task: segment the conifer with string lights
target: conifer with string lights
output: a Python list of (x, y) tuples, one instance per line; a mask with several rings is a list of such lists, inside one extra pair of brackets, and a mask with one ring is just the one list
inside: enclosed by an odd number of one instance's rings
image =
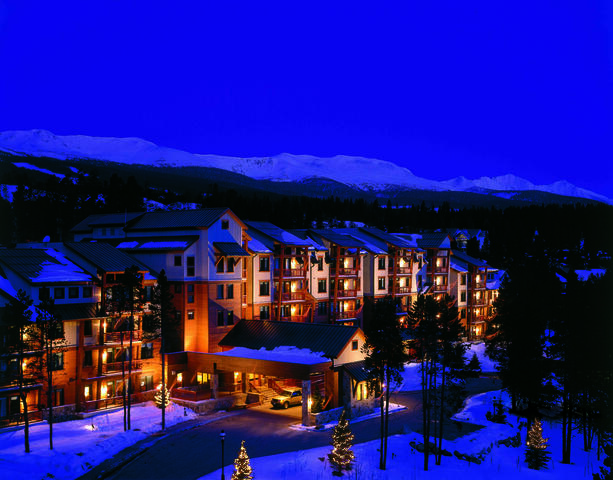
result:
[(253, 470), (250, 465), (250, 461), (244, 446), (245, 441), (242, 440), (240, 449), (238, 457), (234, 460), (235, 470), (230, 480), (253, 480)]
[[(156, 392), (154, 396), (154, 402), (157, 408), (162, 409), (163, 402), (165, 407), (168, 407), (170, 403), (170, 392), (164, 385), (163, 389), (161, 385), (159, 385)], [(164, 398), (164, 403), (163, 401)]]
[(550, 455), (547, 449), (547, 445), (548, 439), (542, 437), (542, 426), (539, 420), (536, 418), (527, 436), (526, 447), (525, 460), (529, 468), (537, 470), (546, 469)]
[(350, 471), (352, 468), (355, 457), (353, 452), (351, 449), (354, 436), (351, 432), (349, 426), (349, 422), (345, 417), (345, 411), (343, 411), (339, 420), (338, 424), (333, 428), (332, 439), (333, 450), (328, 456), (329, 461), (335, 470), (332, 475), (338, 476), (342, 476), (344, 470)]

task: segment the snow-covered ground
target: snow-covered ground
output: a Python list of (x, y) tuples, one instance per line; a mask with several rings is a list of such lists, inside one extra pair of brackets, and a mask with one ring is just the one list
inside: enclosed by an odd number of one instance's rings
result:
[[(49, 450), (49, 429), (46, 422), (34, 424), (30, 429), (30, 454), (24, 453), (24, 431), (23, 427), (0, 433), (0, 470), (2, 478), (14, 480), (63, 479), (74, 479), (96, 465), (127, 447), (145, 438), (150, 434), (161, 430), (161, 411), (151, 402), (134, 405), (131, 411), (132, 431), (123, 432), (123, 409), (107, 413), (102, 413), (87, 419), (53, 424), (54, 450)], [(172, 403), (166, 410), (166, 427), (197, 417), (195, 413), (188, 409), (185, 417), (183, 408)]]
[[(421, 382), (420, 363), (407, 363), (401, 373), (402, 379), (401, 383), (396, 389), (396, 391), (414, 391), (421, 390)], [(481, 365), (482, 373), (488, 373), (497, 372), (496, 368), (497, 364), (488, 357), (485, 352), (485, 344), (482, 342), (469, 344), (465, 354), (466, 361), (469, 362), (475, 352)]]
[[(368, 480), (375, 479), (389, 480), (450, 479), (468, 478), (472, 480), (501, 479), (592, 479), (592, 472), (598, 472), (602, 462), (597, 461), (595, 451), (585, 453), (582, 449), (582, 438), (574, 437), (570, 465), (561, 464), (561, 429), (557, 423), (543, 421), (543, 435), (549, 439), (551, 458), (548, 470), (535, 471), (528, 468), (524, 461), (526, 428), (521, 429), (522, 447), (496, 446), (495, 442), (514, 436), (518, 431), (518, 418), (512, 415), (507, 416), (508, 425), (495, 424), (486, 420), (485, 413), (492, 410), (492, 398), (502, 396), (504, 401), (509, 401), (501, 391), (478, 394), (467, 401), (464, 409), (455, 418), (460, 422), (466, 418), (485, 427), (453, 441), (446, 441), (442, 444), (444, 449), (470, 455), (484, 454), (484, 459), (480, 465), (453, 457), (443, 456), (441, 466), (434, 465), (434, 458), (430, 457), (429, 472), (423, 472), (423, 456), (410, 446), (410, 442), (422, 443), (424, 438), (414, 433), (390, 437), (386, 471), (379, 470), (378, 440), (354, 445), (356, 461), (353, 471), (343, 478)], [(335, 478), (326, 457), (332, 447), (322, 447), (272, 456), (249, 459), (256, 479), (290, 479), (331, 480)], [(220, 470), (203, 476), (198, 480), (212, 480), (220, 478)], [(225, 470), (226, 479), (231, 476), (234, 467), (228, 466)], [(248, 454), (249, 445), (245, 444)]]

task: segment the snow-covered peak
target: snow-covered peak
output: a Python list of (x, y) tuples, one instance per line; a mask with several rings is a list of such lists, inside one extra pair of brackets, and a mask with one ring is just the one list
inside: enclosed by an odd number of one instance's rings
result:
[(603, 196), (575, 186), (566, 181), (559, 181), (549, 185), (536, 185), (529, 181), (511, 174), (494, 177), (483, 177), (473, 180), (462, 176), (445, 181), (435, 181), (416, 176), (408, 169), (387, 161), (357, 156), (339, 155), (327, 158), (310, 155), (298, 155), (287, 153), (266, 157), (249, 157), (245, 158), (206, 154), (195, 154), (172, 148), (161, 147), (151, 142), (136, 138), (109, 138), (78, 135), (59, 136), (45, 130), (0, 132), (0, 149), (8, 152), (64, 159), (85, 158), (129, 164), (177, 167), (213, 167), (241, 174), (260, 180), (304, 182), (315, 178), (328, 179), (365, 190), (378, 191), (394, 188), (402, 188), (445, 191), (513, 191), (538, 190), (563, 195), (587, 198), (609, 203), (613, 201)]

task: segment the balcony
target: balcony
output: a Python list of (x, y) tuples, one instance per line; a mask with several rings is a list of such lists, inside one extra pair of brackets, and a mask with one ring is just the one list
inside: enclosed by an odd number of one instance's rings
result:
[(357, 318), (359, 311), (353, 310), (349, 310), (351, 311), (337, 312), (334, 315), (335, 320), (353, 320)]
[(471, 287), (473, 290), (484, 289), (486, 288), (486, 281), (482, 281), (476, 282), (478, 281), (475, 281), (471, 282)]
[(292, 302), (305, 301), (306, 299), (306, 292), (302, 291), (297, 291), (295, 292), (281, 293), (281, 301), (284, 302)]
[(487, 300), (484, 295), (481, 298), (477, 299), (476, 297), (472, 297), (472, 301), (471, 305), (474, 306), (486, 306), (487, 304)]
[(434, 284), (432, 288), (433, 288), (433, 291), (438, 292), (442, 292), (447, 291), (448, 285), (446, 284)]
[[(116, 373), (122, 371), (122, 361), (118, 362), (107, 363), (103, 364), (102, 369), (103, 373)], [(138, 370), (142, 370), (142, 361), (138, 360), (132, 360), (132, 373)], [(125, 360), (127, 361), (123, 362), (125, 372), (128, 372), (129, 366), (129, 361)]]
[(353, 298), (357, 297), (357, 290), (353, 289), (344, 289), (342, 290), (337, 290), (337, 298)]
[[(412, 268), (408, 266), (402, 267), (397, 266), (399, 267), (396, 267), (396, 274), (399, 275), (408, 275), (412, 274)], [(388, 270), (389, 274), (394, 274), (394, 268), (390, 266)]]
[(411, 292), (411, 288), (410, 286), (406, 286), (402, 287), (397, 286), (394, 290), (394, 293), (398, 295), (403, 295), (412, 293)]
[(439, 266), (441, 267), (435, 266), (434, 269), (434, 273), (440, 273), (444, 274), (448, 273), (448, 269), (449, 270), (447, 266)]
[[(124, 343), (129, 342), (130, 336), (130, 331), (123, 331), (121, 332), (106, 332), (104, 335), (104, 343), (121, 343), (121, 337), (123, 333), (123, 339)], [(133, 342), (142, 340), (142, 330), (134, 330), (132, 338)]]
[(351, 268), (339, 267), (338, 269), (335, 268), (331, 268), (331, 271), (332, 275), (349, 276), (357, 276), (358, 274), (358, 269), (356, 268)]
[(286, 278), (292, 278), (292, 277), (296, 278), (305, 277), (306, 275), (306, 269), (302, 268), (296, 268), (294, 269), (274, 269), (274, 277), (277, 278), (281, 277)]
[(281, 321), (294, 322), (306, 322), (306, 316), (304, 315), (290, 315), (286, 316), (282, 316), (278, 319)]

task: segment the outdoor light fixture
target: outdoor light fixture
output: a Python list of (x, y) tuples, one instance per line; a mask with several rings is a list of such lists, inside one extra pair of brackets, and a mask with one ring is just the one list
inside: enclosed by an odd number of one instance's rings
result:
[(224, 467), (224, 446), (225, 434), (224, 430), (221, 430), (220, 436), (221, 446), (221, 480), (225, 480)]

